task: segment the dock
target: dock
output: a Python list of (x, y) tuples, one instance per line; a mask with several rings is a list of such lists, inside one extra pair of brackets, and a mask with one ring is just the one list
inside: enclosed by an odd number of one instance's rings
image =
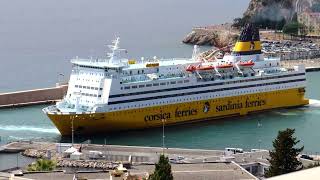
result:
[[(41, 173), (43, 172), (33, 173), (24, 173), (24, 178), (37, 179), (49, 179), (53, 177), (59, 177), (59, 179), (71, 179), (73, 174), (70, 170), (75, 169), (79, 175), (88, 179), (108, 179), (113, 169), (121, 163), (126, 166), (131, 175), (137, 175), (142, 177), (153, 172), (155, 165), (158, 161), (160, 154), (164, 153), (170, 160), (174, 179), (216, 179), (244, 179), (257, 179), (263, 176), (264, 172), (269, 166), (268, 158), (270, 158), (268, 150), (257, 149), (250, 151), (239, 152), (235, 154), (224, 150), (196, 149), (151, 147), (137, 146), (104, 145), (96, 144), (88, 144), (88, 142), (80, 144), (74, 144), (73, 147), (81, 151), (82, 155), (80, 159), (75, 159), (65, 156), (66, 149), (72, 146), (70, 144), (47, 142), (19, 141), (21, 142), (13, 142), (3, 146), (0, 153), (17, 152), (21, 152), (25, 156), (36, 158), (50, 158), (56, 161), (60, 171)], [(316, 162), (310, 160), (300, 159), (305, 167)], [(99, 155), (92, 158), (92, 152)]]
[(31, 105), (46, 104), (53, 103), (62, 99), (65, 94), (66, 94), (68, 86), (67, 84), (57, 84), (55, 87), (38, 89), (22, 91), (11, 92), (5, 93), (0, 93), (0, 108), (20, 107), (25, 106)]
[[(75, 168), (80, 176), (89, 179), (108, 179), (115, 166), (120, 163), (130, 163), (128, 170), (131, 175), (137, 175), (143, 178), (147, 174), (151, 174), (154, 170), (155, 164), (158, 160), (159, 156), (163, 153), (170, 158), (174, 179), (212, 179), (212, 177), (227, 179), (258, 179), (235, 161), (246, 160), (245, 164), (250, 172), (250, 165), (246, 162), (250, 159), (245, 159), (241, 157), (233, 157), (233, 160), (222, 158), (225, 157), (225, 152), (221, 150), (195, 149), (173, 148), (150, 147), (134, 146), (107, 145), (89, 144), (74, 144), (74, 147), (78, 149), (81, 147), (81, 152), (85, 155), (82, 159), (74, 160), (63, 156), (65, 149), (60, 152), (61, 148), (66, 148), (66, 145), (72, 146), (69, 144), (25, 141), (23, 142), (13, 142), (3, 146), (1, 153), (14, 152), (22, 152), (22, 154), (37, 157), (40, 153), (42, 157), (47, 158), (48, 150), (52, 160), (56, 160), (60, 170), (64, 170), (63, 172), (41, 173), (24, 173), (23, 177), (33, 179), (49, 179), (53, 177), (60, 177), (57, 179), (72, 179), (73, 174), (70, 172), (70, 168)], [(96, 152), (100, 152), (104, 155), (99, 158), (90, 159), (87, 155), (92, 151)], [(249, 158), (267, 157), (267, 156), (258, 154), (250, 156)], [(249, 157), (247, 153), (245, 156)], [(267, 153), (265, 151), (261, 153)], [(105, 164), (105, 166), (100, 165)]]

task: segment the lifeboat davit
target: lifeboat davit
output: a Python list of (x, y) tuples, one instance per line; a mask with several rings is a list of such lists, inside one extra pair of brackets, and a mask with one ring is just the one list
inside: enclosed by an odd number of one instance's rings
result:
[(252, 67), (256, 64), (251, 60), (250, 61), (244, 62), (240, 62), (239, 61), (238, 66), (243, 67)]
[(196, 69), (196, 67), (192, 65), (189, 65), (186, 69), (186, 71), (190, 72), (194, 72)]

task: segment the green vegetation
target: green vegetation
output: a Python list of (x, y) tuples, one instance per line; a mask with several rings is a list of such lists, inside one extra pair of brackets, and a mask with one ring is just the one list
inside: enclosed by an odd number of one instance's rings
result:
[[(284, 34), (291, 34), (298, 35), (298, 34), (302, 35), (306, 35), (306, 29), (305, 25), (302, 24), (297, 22), (291, 21), (293, 22), (290, 22), (285, 25), (284, 26), (282, 30)], [(311, 29), (313, 27), (310, 27), (310, 31)]]
[(232, 26), (236, 28), (240, 28), (239, 29), (243, 27), (250, 22), (251, 22), (251, 17), (249, 16), (245, 16), (242, 18), (235, 18), (233, 21), (233, 22)]
[(283, 28), (283, 33), (288, 34), (298, 34), (299, 30), (299, 23), (295, 22), (290, 22), (292, 23), (287, 23)]
[(170, 166), (169, 161), (168, 157), (167, 157), (162, 154), (163, 155), (160, 155), (159, 161), (156, 165), (155, 163), (155, 169), (154, 173), (150, 175), (149, 180), (173, 180), (173, 177), (171, 169), (171, 164)]
[(285, 24), (286, 24), (286, 20), (283, 18), (280, 20), (272, 20), (260, 17), (254, 17), (252, 18), (248, 16), (246, 16), (242, 18), (238, 18), (234, 19), (232, 26), (236, 28), (241, 28), (245, 26), (243, 25), (250, 23), (250, 22), (254, 22), (255, 25), (260, 28), (265, 29), (269, 29), (282, 30)]
[(273, 144), (274, 150), (270, 151), (270, 157), (272, 158), (267, 160), (270, 162), (270, 167), (268, 171), (266, 173), (266, 177), (271, 177), (279, 175), (288, 173), (299, 170), (299, 168), (302, 168), (302, 164), (297, 158), (298, 154), (303, 151), (304, 147), (299, 148), (295, 148), (295, 145), (300, 142), (297, 138), (293, 136), (295, 132), (295, 129), (287, 129), (283, 131), (279, 131), (278, 134), (277, 138), (273, 141)]
[(38, 159), (36, 162), (29, 165), (28, 164), (27, 170), (30, 171), (51, 171), (55, 169), (56, 167), (56, 162), (51, 160), (43, 159)]

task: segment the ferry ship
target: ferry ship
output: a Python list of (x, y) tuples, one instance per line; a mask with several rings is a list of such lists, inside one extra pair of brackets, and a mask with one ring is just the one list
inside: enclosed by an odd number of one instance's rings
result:
[(127, 50), (119, 48), (119, 37), (109, 46), (111, 50), (104, 59), (81, 59), (77, 57), (71, 60), (73, 66), (66, 96), (54, 105), (44, 108), (43, 112), (50, 118), (62, 135), (71, 135), (73, 131), (79, 134), (93, 134), (136, 129), (141, 129), (209, 120), (234, 116), (241, 116), (257, 112), (278, 108), (286, 108), (306, 105), (310, 102), (305, 98), (306, 76), (305, 67), (302, 65), (289, 69), (281, 68), (279, 58), (269, 58), (263, 56), (258, 29), (250, 24), (243, 28), (239, 38), (231, 52), (222, 57), (209, 55), (205, 58), (200, 52), (196, 45), (191, 58), (159, 59), (155, 57), (149, 60), (142, 58), (138, 61), (127, 58)]

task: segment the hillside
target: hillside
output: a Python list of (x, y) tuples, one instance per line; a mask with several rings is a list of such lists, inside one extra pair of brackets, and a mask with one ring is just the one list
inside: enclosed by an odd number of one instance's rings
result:
[(244, 13), (242, 18), (235, 18), (233, 26), (238, 28), (249, 22), (253, 22), (262, 28), (282, 29), (282, 28), (287, 22), (296, 21), (296, 14), (301, 12), (312, 11), (319, 8), (320, 0), (251, 0), (247, 9)]

